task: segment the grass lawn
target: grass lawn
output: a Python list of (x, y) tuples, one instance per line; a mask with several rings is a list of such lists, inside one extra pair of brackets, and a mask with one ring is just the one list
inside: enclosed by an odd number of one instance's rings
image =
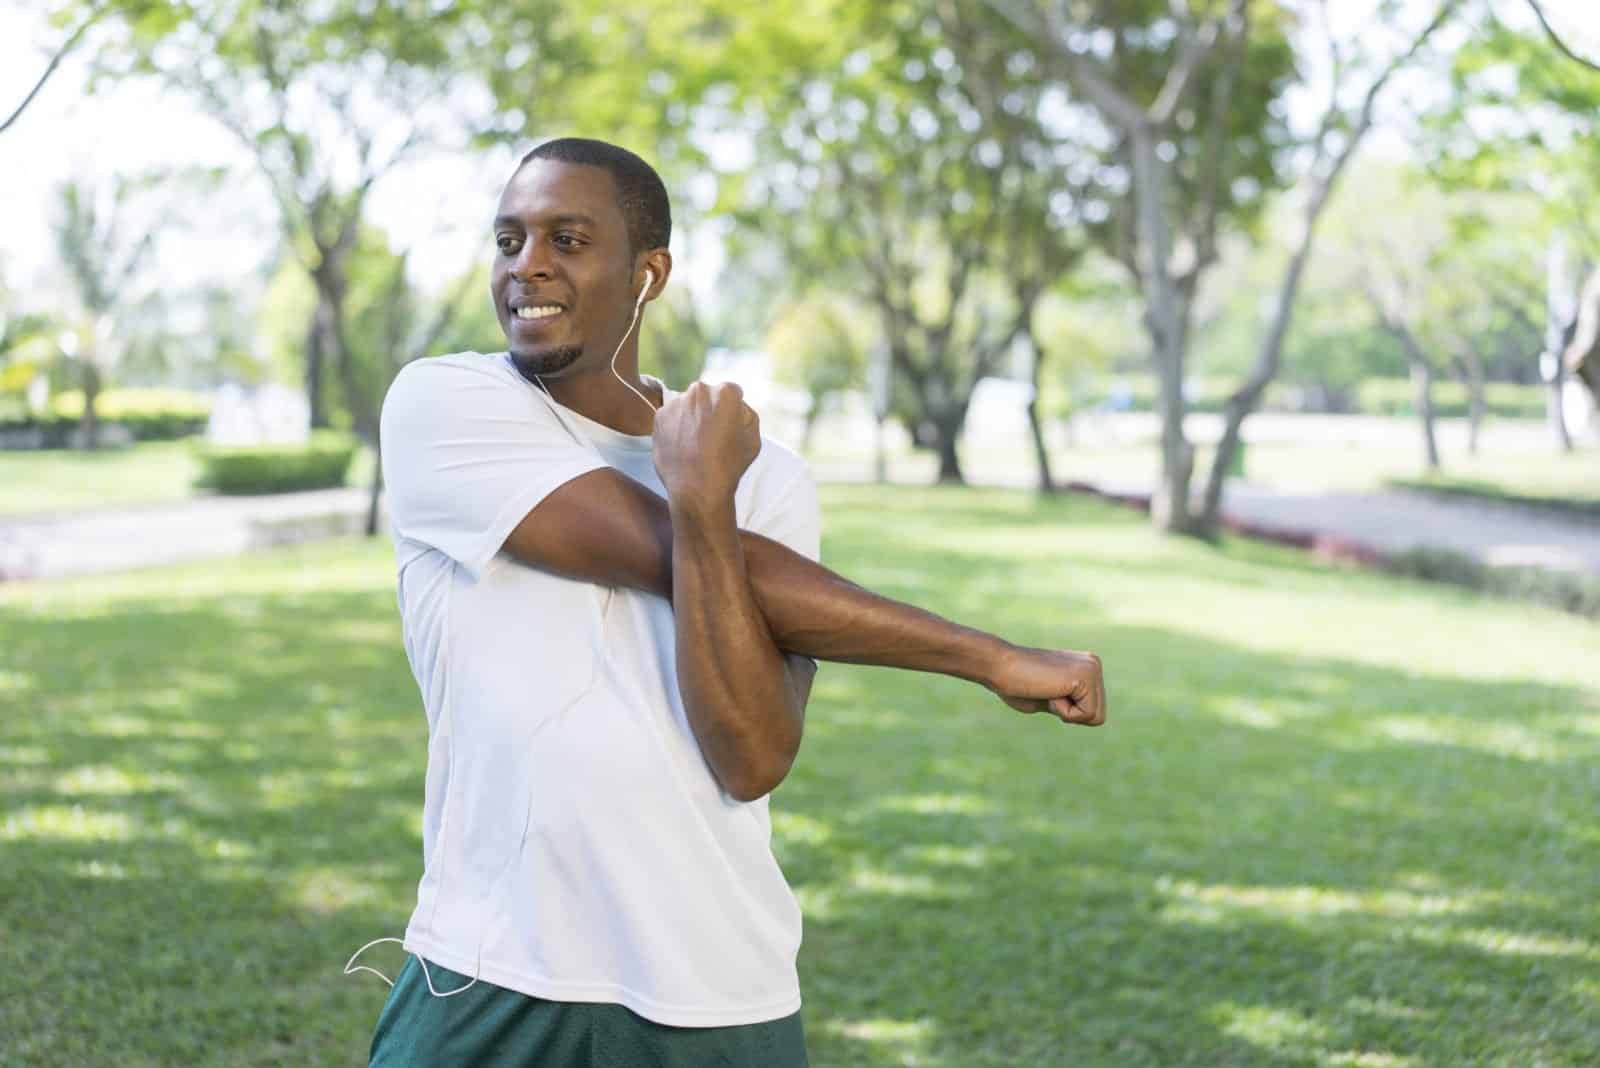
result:
[(20, 451), (0, 450), (0, 516), (140, 504), (169, 503), (189, 496), (197, 468), (187, 441), (145, 443), (125, 448), (111, 448), (93, 451), (67, 450)]
[[(1592, 1065), (1600, 1042), (1600, 692), (1594, 623), (1455, 590), (1321, 566), (1289, 551), (1234, 541), (1219, 549), (1157, 538), (1125, 512), (1089, 501), (1038, 502), (1020, 493), (865, 487), (826, 489), (828, 562), (869, 585), (1024, 641), (1094, 647), (1107, 661), (1112, 723), (1096, 732), (1012, 713), (973, 687), (944, 679), (827, 665), (819, 677), (799, 765), (773, 799), (776, 848), (807, 913), (801, 966), (813, 1063), (819, 1066), (1275, 1066)], [(345, 541), (207, 565), (80, 581), (0, 587), (0, 969), (0, 1065), (326, 1065), (360, 1063), (386, 991), (374, 977), (339, 974), (357, 945), (403, 929), (418, 877), (425, 727), (400, 645), (387, 546)], [(368, 956), (395, 968), (400, 951), (391, 945)]]
[[(0, 516), (170, 503), (194, 496), (193, 482), (199, 470), (188, 441), (144, 443), (124, 448), (88, 451), (70, 450), (0, 450)], [(370, 476), (372, 460), (369, 450), (362, 449), (351, 466), (350, 484), (364, 484)]]

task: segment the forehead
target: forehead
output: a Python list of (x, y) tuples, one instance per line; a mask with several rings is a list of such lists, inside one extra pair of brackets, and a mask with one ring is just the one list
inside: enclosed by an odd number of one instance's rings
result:
[(613, 176), (601, 167), (537, 158), (520, 168), (503, 189), (497, 210), (497, 218), (518, 220), (529, 226), (537, 226), (550, 219), (582, 216), (592, 220), (597, 228), (623, 233), (625, 229)]

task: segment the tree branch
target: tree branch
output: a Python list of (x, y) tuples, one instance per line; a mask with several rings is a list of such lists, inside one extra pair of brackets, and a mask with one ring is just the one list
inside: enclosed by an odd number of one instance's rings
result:
[(1544, 11), (1540, 0), (1527, 0), (1529, 6), (1532, 10), (1549, 40), (1567, 58), (1596, 73), (1600, 73), (1600, 63), (1579, 54), (1571, 48), (1551, 24)]
[(1067, 44), (1068, 28), (1054, 11), (1045, 11), (1030, 19), (1019, 14), (1016, 5), (1005, 0), (987, 0), (988, 6), (1029, 37), (1048, 42), (1051, 50), (1065, 65), (1068, 78), (1099, 106), (1118, 125), (1129, 130), (1145, 127), (1149, 117), (1130, 97), (1118, 89), (1110, 71), (1093, 56), (1074, 51)]
[[(1222, 25), (1236, 23), (1244, 17), (1246, 0), (1232, 0), (1229, 12), (1220, 20), (1209, 21), (1197, 32), (1185, 34), (1181, 51), (1148, 113), (1149, 121), (1155, 125), (1165, 125), (1171, 118), (1205, 59), (1218, 42)], [(1179, 17), (1175, 6), (1174, 18)]]
[(22, 101), (0, 126), (0, 133), (4, 133), (23, 113), (43, 88), (69, 53), (77, 46), (88, 29), (102, 17), (108, 9), (104, 4), (91, 10), (87, 17), (73, 32), (54, 54), (46, 68)]

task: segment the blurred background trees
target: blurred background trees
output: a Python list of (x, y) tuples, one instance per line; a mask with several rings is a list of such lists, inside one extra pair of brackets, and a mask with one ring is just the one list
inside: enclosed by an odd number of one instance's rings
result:
[[(594, 0), (483, 2), (230, 0), (195, 8), (153, 0), (59, 0), (35, 21), (34, 63), (0, 105), (4, 149), (66, 77), (102, 94), (148, 85), (233, 142), (235, 164), (200, 168), (175, 144), (169, 170), (136, 179), (112, 160), (61, 188), (50, 263), (27, 274), (9, 257), (0, 323), (0, 421), (41, 426), (71, 407), (90, 445), (102, 385), (213, 389), (224, 383), (296, 383), (315, 427), (338, 426), (375, 440), (377, 404), (398, 365), (429, 352), (500, 347), (485, 274), (493, 193), (522, 149), (544, 137), (583, 133), (631, 144), (657, 163), (674, 191), (677, 266), (670, 291), (644, 315), (644, 368), (681, 388), (719, 348), (766, 353), (774, 380), (803, 398), (802, 438), (852, 393), (931, 456), (939, 480), (962, 480), (973, 400), (988, 379), (1016, 382), (1014, 417), (1041, 490), (1055, 488), (1063, 448), (1080, 447), (1099, 413), (1154, 412), (1156, 520), (1166, 528), (1210, 537), (1251, 416), (1260, 409), (1417, 416), (1428, 463), (1442, 463), (1429, 414), (1466, 420), (1468, 448), (1482, 449), (1486, 423), (1534, 413), (1527, 389), (1542, 383), (1552, 443), (1570, 448), (1568, 380), (1600, 377), (1599, 274), (1600, 75), (1587, 60), (1600, 34), (1555, 7), (1518, 0), (1230, 0), (1016, 3), (1009, 0), (807, 0), (802, 6), (644, 0), (622, 11)], [(226, 246), (231, 271), (175, 283), (174, 259), (209, 242)]]

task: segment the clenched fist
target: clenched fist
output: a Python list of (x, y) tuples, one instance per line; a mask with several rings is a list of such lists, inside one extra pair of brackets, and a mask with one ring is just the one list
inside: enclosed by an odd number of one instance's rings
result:
[(732, 383), (709, 385), (696, 382), (658, 411), (654, 424), (653, 461), (672, 501), (718, 502), (730, 499), (741, 476), (758, 455), (761, 445), (758, 414), (743, 400), (742, 388)]
[(1012, 646), (1000, 659), (986, 684), (1011, 707), (1026, 713), (1049, 712), (1065, 723), (1092, 726), (1102, 725), (1106, 717), (1106, 698), (1101, 660), (1095, 654), (1065, 650), (1049, 650)]

